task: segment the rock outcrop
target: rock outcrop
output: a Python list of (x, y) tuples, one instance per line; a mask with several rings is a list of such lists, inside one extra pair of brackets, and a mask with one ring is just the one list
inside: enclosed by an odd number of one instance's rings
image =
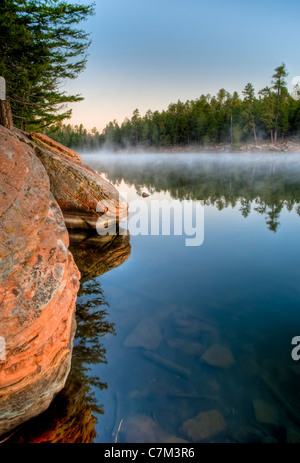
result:
[(84, 231), (75, 233), (73, 230), (70, 234), (70, 250), (81, 273), (81, 282), (83, 283), (92, 279), (122, 265), (130, 257), (131, 249), (129, 233), (121, 235), (109, 235), (101, 236), (97, 234), (90, 235), (86, 235)]
[[(28, 134), (15, 128), (9, 130), (0, 125), (0, 337), (0, 436), (8, 433), (13, 429), (45, 411), (57, 393), (64, 388), (70, 369), (73, 340), (75, 332), (75, 303), (79, 285), (80, 273), (69, 250), (69, 235), (66, 227), (92, 230), (98, 226), (105, 228), (128, 218), (128, 206), (113, 186), (84, 164), (77, 153), (40, 134)], [(121, 264), (130, 254), (129, 236), (101, 236), (96, 235), (94, 246), (87, 242), (74, 249), (83, 270), (85, 280)], [(69, 399), (66, 413), (50, 432), (51, 436), (46, 433), (43, 437), (36, 437), (36, 441), (62, 441), (61, 436), (69, 441), (93, 441), (95, 420), (87, 406), (84, 420), (77, 430), (68, 424), (75, 418), (80, 403)]]
[(63, 388), (69, 372), (75, 326), (75, 304), (80, 274), (68, 249), (69, 241), (68, 234), (60, 208), (51, 193), (49, 179), (45, 169), (34, 153), (33, 147), (28, 143), (21, 142), (14, 133), (0, 126), (0, 291), (0, 338), (4, 350), (0, 354), (0, 436), (47, 409), (55, 394)]
[(51, 148), (51, 151), (57, 154), (61, 154), (69, 158), (70, 159), (76, 159), (77, 161), (81, 161), (81, 156), (80, 158), (79, 154), (63, 145), (53, 140), (49, 137), (45, 135), (37, 133), (37, 134), (32, 132), (30, 135), (31, 139), (35, 140), (39, 145), (47, 149)]
[(105, 228), (110, 226), (115, 223), (126, 219), (128, 215), (128, 206), (126, 201), (122, 198), (114, 187), (97, 173), (84, 164), (81, 160), (78, 154), (71, 150), (41, 134), (30, 133), (31, 139), (35, 141), (33, 145), (36, 154), (44, 166), (48, 174), (50, 180), (51, 190), (54, 196), (62, 210), (65, 222), (68, 228), (89, 229), (98, 227)]

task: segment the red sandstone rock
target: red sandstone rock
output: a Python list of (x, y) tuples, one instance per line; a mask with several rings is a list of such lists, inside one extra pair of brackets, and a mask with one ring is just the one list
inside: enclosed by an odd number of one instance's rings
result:
[(48, 176), (29, 143), (23, 143), (10, 131), (0, 125), (0, 338), (5, 340), (6, 358), (0, 357), (0, 435), (9, 431), (21, 423), (44, 411), (49, 405), (54, 395), (63, 388), (69, 371), (75, 326), (74, 316), (76, 295), (79, 287), (79, 273), (72, 256), (68, 249), (68, 235), (59, 206), (50, 193)]
[[(39, 134), (31, 134), (31, 138), (38, 142), (32, 145), (36, 154), (44, 166), (49, 176), (51, 191), (62, 210), (67, 228), (96, 228), (96, 224), (104, 228), (112, 224), (126, 219), (128, 215), (128, 206), (125, 200), (121, 198), (117, 190), (108, 182), (82, 162), (77, 154), (48, 138)], [(20, 131), (14, 132), (20, 137)]]
[(30, 132), (30, 137), (43, 147), (47, 148), (51, 147), (51, 151), (60, 154), (62, 154), (70, 158), (74, 158), (77, 160), (81, 161), (81, 158), (78, 153), (53, 140), (47, 136), (39, 133), (36, 133), (32, 132), (31, 134)]

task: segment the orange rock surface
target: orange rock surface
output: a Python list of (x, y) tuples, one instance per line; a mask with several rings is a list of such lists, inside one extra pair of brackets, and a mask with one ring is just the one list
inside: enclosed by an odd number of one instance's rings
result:
[(45, 135), (38, 133), (31, 132), (30, 137), (41, 145), (47, 148), (51, 147), (51, 151), (70, 157), (68, 158), (73, 158), (77, 160), (81, 161), (81, 158), (78, 153), (53, 140), (49, 137)]
[(57, 392), (63, 388), (69, 372), (75, 327), (74, 314), (80, 274), (68, 249), (69, 241), (68, 235), (60, 208), (50, 192), (50, 186), (47, 173), (29, 143), (22, 142), (10, 131), (0, 125), (0, 338), (5, 346), (5, 351), (0, 357), (0, 435), (9, 431), (21, 423), (37, 415), (46, 409)]
[[(50, 188), (63, 213), (66, 224), (68, 228), (87, 229), (96, 228), (98, 221), (98, 226), (104, 228), (118, 222), (126, 219), (128, 215), (128, 204), (119, 194), (115, 187), (82, 162), (79, 155), (71, 150), (43, 135), (33, 133), (29, 136), (37, 143), (32, 144), (36, 154), (44, 166), (50, 179)], [(20, 131), (14, 131), (19, 137), (24, 138)]]

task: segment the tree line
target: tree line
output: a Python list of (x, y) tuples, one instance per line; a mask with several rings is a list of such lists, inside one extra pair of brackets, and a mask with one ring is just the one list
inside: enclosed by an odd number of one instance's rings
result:
[(48, 133), (61, 142), (75, 148), (98, 148), (102, 146), (109, 146), (113, 148), (124, 148), (132, 146), (155, 147), (198, 144), (205, 146), (223, 143), (227, 143), (237, 148), (241, 142), (245, 142), (269, 139), (272, 143), (294, 136), (300, 136), (300, 99), (291, 96), (288, 91), (286, 82), (287, 72), (285, 63), (275, 68), (270, 85), (256, 93), (252, 84), (248, 83), (242, 91), (242, 97), (235, 91), (232, 95), (223, 88), (215, 96), (203, 95), (196, 99), (183, 102), (171, 103), (165, 111), (149, 111), (142, 117), (138, 109), (134, 110), (131, 118), (126, 118), (121, 125), (116, 120), (109, 122), (101, 133), (95, 128), (89, 134), (82, 126), (60, 125), (52, 126)]

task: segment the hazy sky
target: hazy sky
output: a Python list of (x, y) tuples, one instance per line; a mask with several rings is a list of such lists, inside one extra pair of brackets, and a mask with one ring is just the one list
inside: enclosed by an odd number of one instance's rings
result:
[[(299, 30), (300, 0), (109, 0), (96, 0), (96, 14), (81, 25), (90, 33), (93, 42), (90, 48), (87, 68), (77, 79), (66, 83), (65, 88), (68, 92), (81, 93), (86, 100), (73, 106), (73, 116), (70, 123), (77, 124), (82, 122), (88, 130), (95, 126), (101, 131), (109, 121), (115, 119), (121, 124), (126, 117), (131, 117), (133, 110), (138, 107), (142, 116), (148, 110), (164, 109), (172, 102), (196, 99), (203, 93), (215, 94), (223, 86), (228, 92), (241, 91), (248, 82), (252, 82), (257, 91), (270, 83), (273, 69), (285, 61), (289, 74), (288, 80), (289, 86), (293, 77), (300, 74)], [(91, 3), (84, 0), (80, 3)]]

